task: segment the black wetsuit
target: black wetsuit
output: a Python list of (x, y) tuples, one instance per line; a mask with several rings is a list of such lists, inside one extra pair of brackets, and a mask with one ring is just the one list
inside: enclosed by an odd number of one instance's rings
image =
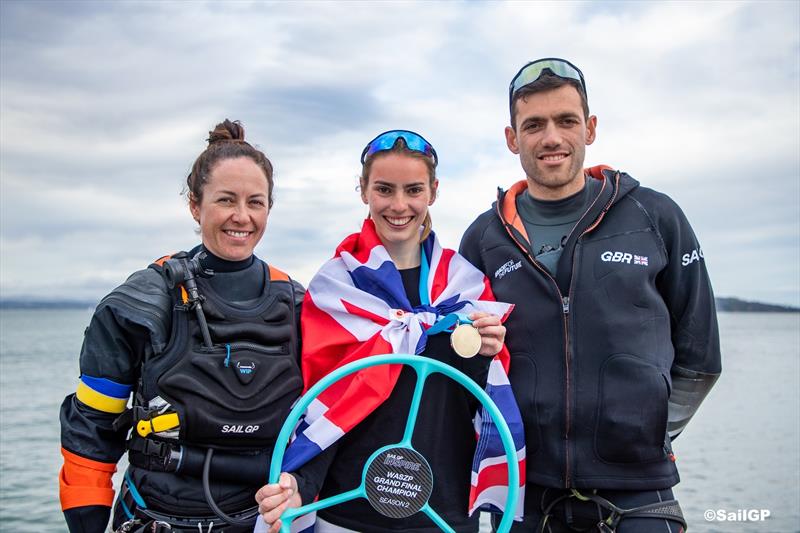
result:
[[(122, 285), (101, 301), (86, 331), (80, 361), (81, 375), (126, 386), (135, 392), (145, 364), (169, 352), (173, 343), (174, 309), (180, 306), (173, 290), (168, 289), (164, 279), (157, 269), (149, 268), (135, 273)], [(296, 326), (299, 322), (300, 303), (304, 294), (303, 287), (284, 276), (271, 280), (271, 269), (255, 255), (244, 261), (226, 261), (207, 253), (200, 264), (214, 271), (214, 276), (199, 283), (209, 302), (216, 300), (244, 311), (252, 308), (274, 310), (279, 303), (296, 312), (282, 321), (295, 332), (285, 335), (285, 349), (294, 361), (299, 384), (299, 342)], [(65, 400), (61, 409), (62, 447), (70, 457), (89, 460), (90, 465), (115, 465), (126, 449), (127, 427), (116, 429), (112, 426), (119, 415), (89, 406), (72, 393)], [(208, 516), (213, 514), (207, 506), (200, 481), (195, 477), (137, 467), (132, 464), (126, 474), (151, 510), (185, 516)], [(254, 493), (266, 480), (267, 471), (263, 468), (263, 478), (242, 476), (238, 481), (211, 480), (212, 495), (225, 512), (232, 513), (254, 507)], [(104, 531), (110, 508), (100, 502), (85, 501), (90, 505), (69, 506), (61, 495), (65, 516), (71, 532)], [(115, 529), (127, 518), (118, 498), (114, 522)], [(230, 528), (217, 519), (214, 531), (252, 531), (252, 525), (247, 528)], [(268, 461), (270, 450), (260, 447), (259, 470)], [(191, 258), (199, 251), (198, 247), (188, 253)], [(261, 322), (261, 328), (268, 328), (270, 324)]]

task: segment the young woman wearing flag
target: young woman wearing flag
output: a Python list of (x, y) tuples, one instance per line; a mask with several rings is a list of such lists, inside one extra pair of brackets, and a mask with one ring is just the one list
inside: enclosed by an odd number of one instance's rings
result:
[[(494, 392), (494, 398), (508, 419), (520, 460), (524, 459), (521, 420), (507, 381), (509, 355), (504, 346), (505, 329), (502, 322), (514, 306), (494, 301), (487, 279), (453, 250), (441, 248), (432, 230), (429, 209), (436, 199), (438, 184), (435, 174), (438, 158), (432, 146), (417, 133), (395, 129), (375, 137), (361, 153), (360, 197), (370, 210), (360, 232), (347, 237), (312, 280), (304, 301), (301, 321), (303, 336), (302, 368), (306, 390), (337, 367), (368, 356), (387, 353), (420, 354), (451, 365)], [(317, 493), (321, 499), (359, 487), (365, 463), (373, 452), (402, 438), (417, 376), (408, 366), (390, 365), (365, 369), (346, 377), (323, 392), (311, 406), (284, 458), (280, 482), (262, 487), (255, 496), (263, 519), (273, 533), (281, 526), (279, 518), (284, 509), (310, 503)], [(483, 467), (500, 462), (491, 445), (476, 445), (476, 431), (488, 441), (492, 422), (486, 414), (473, 423), (480, 404), (462, 387), (442, 374), (433, 374), (426, 383), (412, 439), (413, 448), (426, 458), (432, 470), (434, 487), (428, 503), (455, 531), (478, 531), (478, 508), (499, 508), (505, 500), (506, 489)], [(319, 511), (316, 524), (317, 533), (335, 532), (438, 531), (438, 527), (423, 512), (402, 518), (390, 518), (380, 513), (366, 500), (360, 498)], [(475, 343), (471, 351), (452, 341), (450, 333), (436, 323), (456, 317), (472, 324)]]

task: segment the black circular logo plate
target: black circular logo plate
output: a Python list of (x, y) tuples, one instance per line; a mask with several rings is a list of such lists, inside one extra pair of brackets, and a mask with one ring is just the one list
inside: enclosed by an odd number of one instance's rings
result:
[(423, 456), (411, 448), (397, 447), (382, 451), (368, 466), (365, 482), (367, 498), (372, 507), (382, 515), (392, 518), (403, 518), (415, 514), (426, 504), (432, 491), (433, 479), (431, 468)]

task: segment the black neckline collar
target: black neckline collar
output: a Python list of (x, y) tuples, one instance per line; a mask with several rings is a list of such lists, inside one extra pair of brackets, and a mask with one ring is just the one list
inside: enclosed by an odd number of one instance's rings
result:
[(190, 255), (194, 255), (200, 252), (204, 252), (205, 256), (201, 258), (201, 264), (204, 268), (213, 270), (215, 272), (235, 272), (244, 270), (253, 265), (255, 258), (254, 254), (244, 260), (234, 261), (227, 260), (220, 258), (212, 253), (201, 244), (193, 249)]

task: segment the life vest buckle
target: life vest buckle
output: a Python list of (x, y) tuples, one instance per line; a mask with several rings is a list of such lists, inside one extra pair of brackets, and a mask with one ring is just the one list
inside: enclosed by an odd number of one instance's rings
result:
[(128, 441), (129, 459), (130, 463), (138, 467), (161, 472), (176, 472), (182, 456), (182, 446), (175, 446), (167, 442), (158, 441), (148, 438), (143, 438), (133, 437)]

